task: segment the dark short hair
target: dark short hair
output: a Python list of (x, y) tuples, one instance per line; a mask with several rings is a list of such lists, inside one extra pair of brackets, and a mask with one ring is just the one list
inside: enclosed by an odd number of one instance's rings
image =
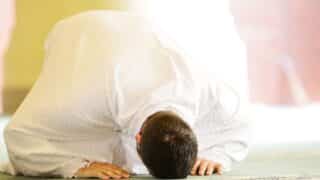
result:
[(151, 175), (155, 176), (157, 178), (186, 178), (189, 174), (196, 160), (198, 151), (197, 139), (191, 128), (180, 117), (173, 113), (168, 111), (161, 111), (156, 113), (155, 113), (148, 118), (143, 129), (139, 152), (142, 160), (148, 169)]

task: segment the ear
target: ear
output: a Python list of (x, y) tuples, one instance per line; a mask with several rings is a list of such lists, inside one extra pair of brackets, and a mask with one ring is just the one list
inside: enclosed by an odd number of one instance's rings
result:
[(135, 138), (137, 143), (140, 144), (141, 140), (141, 133), (140, 132), (136, 134)]

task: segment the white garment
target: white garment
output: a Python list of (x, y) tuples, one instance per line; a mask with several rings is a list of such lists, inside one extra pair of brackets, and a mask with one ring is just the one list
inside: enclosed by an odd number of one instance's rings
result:
[(199, 157), (210, 159), (223, 164), (225, 170), (230, 169), (231, 163), (242, 159), (247, 155), (248, 139), (247, 123), (240, 120), (239, 116), (225, 111), (218, 95), (220, 87), (215, 83), (211, 83), (189, 66), (187, 60), (183, 60), (177, 53), (162, 46), (155, 35), (142, 19), (123, 12), (109, 11), (93, 11), (80, 14), (59, 22), (49, 35), (46, 45), (46, 58), (39, 78), (5, 130), (5, 138), (10, 159), (10, 163), (2, 170), (14, 174), (20, 173), (35, 176), (44, 175), (70, 177), (83, 165), (85, 160), (114, 163), (134, 173), (148, 173), (137, 154), (134, 136), (139, 130), (144, 120), (150, 115), (160, 110), (169, 110), (175, 112), (180, 116), (194, 129), (199, 141)]

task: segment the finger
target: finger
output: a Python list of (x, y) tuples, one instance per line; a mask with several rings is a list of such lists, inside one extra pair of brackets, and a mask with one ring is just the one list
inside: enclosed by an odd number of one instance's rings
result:
[(106, 167), (109, 169), (111, 168), (112, 169), (118, 173), (129, 175), (130, 175), (129, 172), (116, 165), (110, 164)]
[(103, 179), (101, 180), (106, 180), (110, 179), (110, 177), (102, 172), (101, 172), (99, 173), (98, 174), (98, 178)]
[(207, 168), (206, 175), (212, 175), (214, 171), (215, 167), (213, 163), (209, 163)]
[(222, 174), (222, 165), (220, 164), (216, 164), (214, 170), (215, 168), (214, 172), (220, 175)]
[(201, 162), (202, 161), (198, 159), (194, 165), (191, 171), (191, 173), (192, 175), (196, 175), (196, 173)]
[(119, 170), (113, 169), (112, 172), (121, 177), (125, 178), (129, 178), (130, 175), (128, 173), (124, 173), (124, 172)]
[(116, 179), (120, 179), (121, 177), (122, 176), (118, 175), (115, 173), (109, 170), (110, 171), (103, 171), (103, 175), (104, 174), (112, 178)]
[(122, 177), (129, 178), (130, 174), (126, 171), (116, 166), (112, 165), (113, 166), (109, 166), (104, 168), (106, 171), (110, 171), (110, 170), (114, 173)]
[(121, 177), (124, 176), (125, 178), (126, 174), (122, 173), (123, 172), (119, 170), (121, 169), (115, 165), (111, 164), (103, 163), (105, 164), (101, 164), (103, 165), (99, 167), (103, 169), (102, 170), (106, 173), (112, 172), (112, 174), (115, 174), (113, 175)]
[(103, 169), (106, 171), (104, 172), (110, 172), (116, 175), (121, 176), (122, 176), (123, 173), (115, 168), (114, 167), (111, 167)]
[(205, 172), (209, 163), (208, 161), (202, 161), (200, 165), (199, 171), (199, 175), (202, 175), (200, 176), (204, 175)]
[(130, 175), (128, 171), (127, 173), (127, 171), (122, 169), (123, 168), (116, 167), (114, 169), (113, 167), (113, 172), (114, 172), (123, 177), (129, 178)]

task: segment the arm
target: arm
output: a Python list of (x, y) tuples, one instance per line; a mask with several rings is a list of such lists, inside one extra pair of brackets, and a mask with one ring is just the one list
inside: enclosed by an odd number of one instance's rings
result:
[[(77, 177), (94, 177), (103, 179), (116, 178), (128, 178), (129, 173), (117, 166), (107, 163), (109, 158), (104, 159), (99, 162), (94, 160), (90, 161), (77, 155), (77, 153), (66, 153), (66, 149), (60, 149), (58, 144), (53, 145), (45, 141), (37, 136), (33, 136), (16, 131), (7, 127), (5, 131), (5, 137), (11, 162), (14, 166), (11, 174), (20, 174), (31, 176), (39, 176), (62, 177), (66, 178)], [(77, 147), (80, 145), (75, 142), (62, 142), (62, 146), (70, 146)], [(87, 145), (93, 142), (83, 141), (82, 148), (86, 149)], [(106, 148), (105, 151), (113, 152)], [(30, 148), (35, 147), (37, 148)]]
[[(219, 173), (230, 170), (233, 163), (243, 160), (247, 156), (248, 149), (249, 133), (250, 135), (248, 117), (245, 116), (245, 111), (246, 107), (235, 94), (227, 103), (227, 98), (223, 94), (229, 91), (230, 95), (232, 96), (230, 92), (233, 91), (229, 87), (220, 85), (216, 87), (210, 86), (205, 90), (201, 99), (199, 118), (195, 126), (195, 132), (198, 138), (199, 148), (199, 154), (198, 152), (199, 159), (193, 170), (196, 171), (199, 167), (203, 166), (199, 171), (199, 175), (203, 175), (206, 170), (205, 163), (209, 168), (210, 164), (214, 166), (212, 169)], [(232, 108), (228, 107), (229, 104)]]

